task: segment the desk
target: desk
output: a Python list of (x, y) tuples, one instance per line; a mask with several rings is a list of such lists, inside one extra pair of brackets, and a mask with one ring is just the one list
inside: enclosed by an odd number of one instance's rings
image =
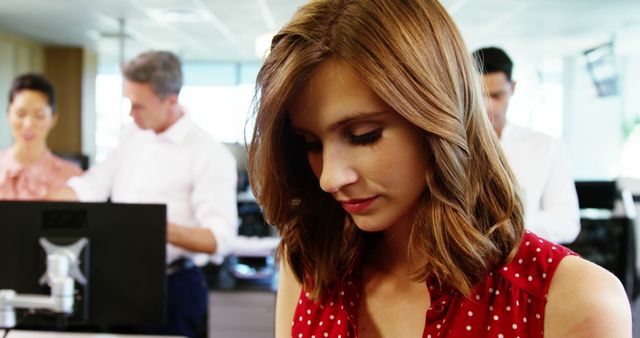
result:
[[(185, 338), (180, 336), (167, 336), (145, 335), (118, 334), (98, 333), (89, 333), (67, 332), (30, 331), (23, 330), (11, 330), (6, 338), (154, 338), (158, 337), (165, 338)], [(0, 336), (4, 334), (4, 330), (0, 330)]]

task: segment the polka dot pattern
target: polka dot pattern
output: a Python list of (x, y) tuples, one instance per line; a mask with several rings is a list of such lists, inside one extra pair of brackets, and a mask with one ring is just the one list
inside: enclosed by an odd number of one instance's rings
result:
[[(544, 311), (548, 289), (557, 266), (564, 257), (576, 254), (559, 245), (546, 241), (527, 231), (516, 255), (511, 262), (489, 274), (483, 282), (474, 287), (469, 297), (465, 297), (452, 290), (438, 287), (431, 281), (426, 281), (431, 300), (431, 307), (426, 310), (426, 324), (422, 337), (429, 337), (514, 337), (543, 337)], [(327, 295), (321, 303), (314, 302), (304, 289), (301, 293), (292, 325), (292, 337), (338, 337), (357, 338), (358, 329), (357, 322), (361, 282), (359, 271), (354, 271), (353, 275), (348, 275), (344, 283)]]

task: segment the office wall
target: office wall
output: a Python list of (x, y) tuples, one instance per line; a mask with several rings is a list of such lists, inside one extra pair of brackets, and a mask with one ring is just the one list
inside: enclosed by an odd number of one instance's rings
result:
[(44, 49), (43, 45), (37, 42), (8, 33), (0, 32), (0, 110), (2, 113), (0, 119), (0, 149), (9, 146), (12, 142), (11, 134), (5, 114), (7, 109), (8, 103), (7, 95), (12, 81), (15, 76), (26, 72), (42, 72), (44, 67)]
[(620, 95), (608, 97), (598, 97), (594, 87), (580, 55), (566, 57), (564, 67), (564, 86), (565, 90), (564, 109), (563, 137), (567, 146), (574, 177), (581, 179), (599, 179), (615, 177), (623, 141), (622, 124), (622, 99)]
[[(640, 149), (640, 130), (640, 49), (638, 38), (640, 31), (640, 23), (629, 22), (612, 33), (605, 42), (613, 41), (615, 58), (614, 69), (618, 76), (619, 94), (609, 97), (597, 97), (595, 89), (587, 72), (581, 53), (565, 57), (563, 82), (565, 90), (563, 135), (568, 144), (574, 169), (574, 175), (578, 178), (611, 178), (621, 176), (630, 176), (640, 179), (640, 163), (636, 149)], [(635, 131), (631, 140), (635, 148), (629, 149), (629, 133), (635, 127)], [(598, 42), (594, 41), (593, 46), (598, 46)]]
[(98, 57), (96, 52), (83, 48), (82, 89), (81, 124), (81, 152), (90, 157), (90, 162), (93, 163), (96, 155), (96, 125), (97, 121), (96, 98), (96, 83), (98, 64)]
[[(622, 159), (624, 146), (627, 141), (628, 131), (635, 121), (640, 120), (640, 47), (635, 50), (618, 48), (615, 66), (619, 79), (619, 91), (617, 95), (606, 97), (598, 97), (581, 55), (567, 56), (564, 61), (564, 86), (565, 90), (564, 109), (563, 137), (568, 148), (575, 178), (592, 179), (613, 178), (622, 175), (640, 178), (640, 172), (624, 172), (621, 167), (624, 160)], [(630, 42), (619, 38), (616, 44), (626, 46)], [(637, 158), (637, 154), (630, 155)]]
[(58, 111), (60, 115), (57, 126), (52, 130), (48, 140), (50, 148), (58, 151), (91, 155), (95, 154), (95, 82), (97, 71), (97, 57), (96, 52), (80, 47), (47, 46), (44, 52), (44, 73), (56, 87), (58, 95)]
[(83, 49), (74, 47), (45, 47), (45, 58), (44, 73), (55, 86), (57, 93), (57, 110), (59, 114), (57, 125), (51, 132), (48, 139), (49, 148), (59, 151), (77, 153), (81, 152), (82, 108), (82, 81)]
[(637, 55), (625, 58), (621, 63), (621, 67), (624, 71), (621, 74), (621, 88), (624, 99), (622, 105), (624, 121), (623, 129), (626, 137), (622, 151), (619, 171), (620, 176), (629, 177), (633, 177), (640, 180), (640, 140), (640, 48), (639, 46)]

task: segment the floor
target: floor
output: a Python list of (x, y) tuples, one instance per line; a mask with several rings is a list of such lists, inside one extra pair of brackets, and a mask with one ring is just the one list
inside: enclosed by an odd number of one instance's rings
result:
[(211, 291), (209, 297), (209, 338), (274, 338), (274, 323), (275, 293), (268, 291), (261, 291), (246, 290), (242, 291)]

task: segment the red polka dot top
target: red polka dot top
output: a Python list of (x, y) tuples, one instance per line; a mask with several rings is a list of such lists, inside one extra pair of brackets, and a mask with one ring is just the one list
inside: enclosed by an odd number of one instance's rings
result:
[[(474, 287), (470, 296), (466, 298), (453, 290), (439, 289), (433, 286), (428, 286), (431, 298), (431, 307), (426, 310), (426, 325), (422, 336), (426, 338), (448, 337), (543, 337), (543, 329), (546, 299), (550, 283), (556, 268), (561, 260), (568, 255), (577, 255), (569, 249), (542, 239), (527, 231), (515, 258), (509, 263), (495, 271), (491, 272), (484, 281)], [(326, 337), (347, 338), (357, 338), (357, 325), (359, 297), (361, 286), (359, 273), (354, 272), (328, 297), (321, 303), (317, 303), (310, 299), (308, 293), (303, 289), (301, 293), (292, 323), (292, 337), (305, 338), (322, 338)]]

